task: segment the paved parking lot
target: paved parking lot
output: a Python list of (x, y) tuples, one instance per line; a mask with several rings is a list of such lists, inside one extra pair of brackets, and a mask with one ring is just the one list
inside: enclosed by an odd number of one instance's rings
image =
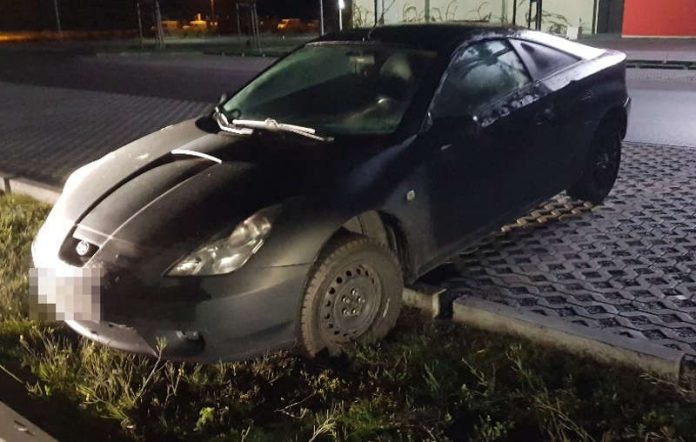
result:
[(557, 197), (497, 235), (487, 239), (436, 270), (426, 278), (458, 295), (467, 295), (510, 306), (527, 313), (558, 318), (580, 325), (641, 340), (646, 340), (696, 356), (696, 149), (627, 143), (617, 186), (604, 205), (593, 208), (570, 200), (564, 194)]
[(201, 114), (211, 104), (198, 102), (143, 96), (7, 83), (0, 81), (0, 101), (3, 105), (0, 111), (0, 172), (23, 176), (55, 186), (60, 186), (74, 169), (102, 156), (127, 143), (163, 127)]

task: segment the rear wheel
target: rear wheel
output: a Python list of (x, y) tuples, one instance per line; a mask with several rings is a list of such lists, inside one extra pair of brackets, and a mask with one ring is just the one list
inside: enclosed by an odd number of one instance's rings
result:
[(400, 267), (394, 255), (385, 247), (373, 239), (361, 235), (345, 234), (330, 243), (322, 254), (310, 277), (304, 296), (300, 317), (300, 347), (311, 357), (326, 348), (333, 355), (340, 354), (349, 342), (371, 343), (385, 336), (394, 327), (400, 311), (403, 283)]
[(621, 133), (617, 124), (611, 120), (602, 123), (593, 140), (590, 149), (589, 157), (579, 181), (567, 190), (567, 194), (572, 198), (586, 201), (596, 204), (601, 204), (611, 191), (618, 175), (621, 159)]

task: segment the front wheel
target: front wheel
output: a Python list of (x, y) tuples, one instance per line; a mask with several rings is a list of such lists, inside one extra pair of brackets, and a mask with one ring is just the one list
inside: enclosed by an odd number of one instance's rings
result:
[(312, 357), (325, 348), (333, 355), (340, 354), (349, 342), (370, 343), (384, 337), (394, 327), (400, 312), (403, 284), (401, 269), (393, 253), (377, 241), (361, 235), (345, 234), (330, 243), (316, 264), (307, 284), (300, 314), (299, 338), (301, 350)]
[(590, 202), (594, 204), (601, 204), (611, 191), (618, 175), (621, 159), (621, 134), (617, 125), (610, 122), (604, 122), (600, 127), (593, 140), (590, 148), (589, 157), (579, 181), (567, 190), (567, 194), (572, 198)]

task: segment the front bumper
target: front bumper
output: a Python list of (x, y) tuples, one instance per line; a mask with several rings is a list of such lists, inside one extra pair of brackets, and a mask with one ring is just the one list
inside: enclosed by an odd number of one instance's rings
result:
[[(138, 278), (110, 271), (107, 266), (102, 266), (97, 319), (77, 315), (72, 312), (62, 312), (62, 318), (74, 330), (85, 337), (117, 349), (156, 356), (161, 355), (164, 359), (209, 362), (240, 360), (293, 346), (296, 340), (296, 320), (306, 279), (311, 264), (302, 265), (258, 268), (245, 267), (228, 275), (194, 278), (161, 278), (162, 285), (155, 287), (139, 284)], [(41, 275), (51, 274), (53, 286), (62, 287), (74, 285), (75, 272), (39, 272), (35, 287), (41, 287)], [(45, 268), (46, 263), (38, 263), (35, 256), (35, 267)], [(58, 260), (55, 266), (66, 267), (65, 263)], [(72, 304), (63, 302), (62, 307)]]

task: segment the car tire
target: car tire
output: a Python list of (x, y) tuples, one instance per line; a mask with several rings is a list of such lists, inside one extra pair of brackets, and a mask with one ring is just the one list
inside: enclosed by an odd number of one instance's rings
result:
[(610, 193), (618, 176), (621, 160), (622, 137), (620, 129), (614, 121), (610, 120), (602, 123), (594, 137), (591, 145), (587, 162), (580, 178), (574, 185), (567, 190), (567, 194), (574, 199), (586, 201), (596, 205), (602, 203)]
[(328, 244), (314, 267), (307, 284), (300, 313), (299, 342), (301, 351), (311, 357), (325, 349), (332, 355), (338, 355), (352, 342), (371, 343), (384, 337), (394, 326), (400, 313), (403, 288), (403, 277), (398, 261), (392, 252), (379, 242), (366, 236), (346, 233), (340, 235)]

